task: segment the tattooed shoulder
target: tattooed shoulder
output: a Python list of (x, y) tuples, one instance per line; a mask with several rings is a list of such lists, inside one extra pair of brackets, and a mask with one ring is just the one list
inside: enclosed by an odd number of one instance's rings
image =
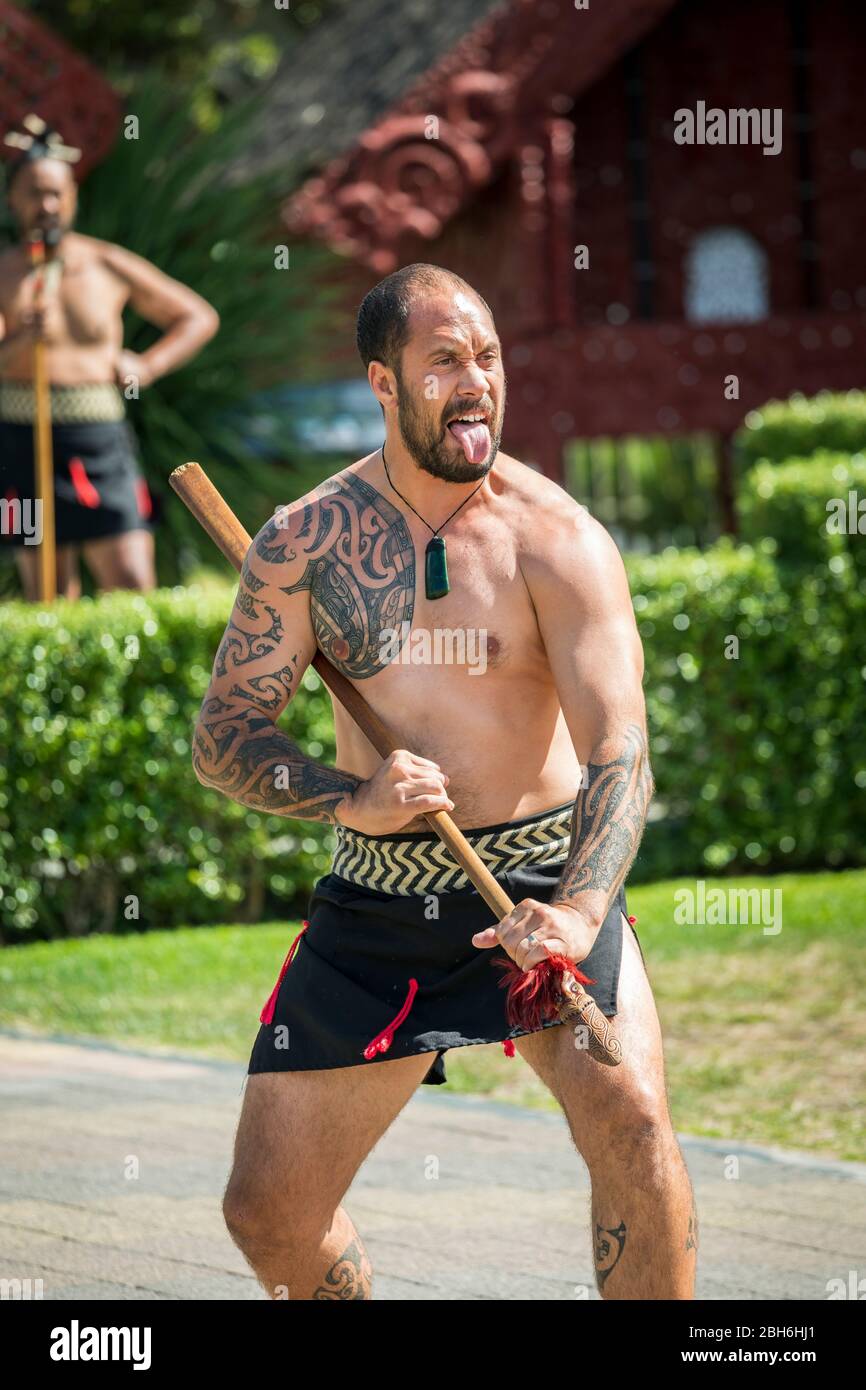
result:
[(402, 633), (402, 622), (412, 622), (415, 586), (415, 560), (413, 543), (402, 514), (375, 489), (348, 470), (329, 480), (302, 502), (277, 511), (257, 536), (242, 577), (252, 596), (266, 582), (288, 595), (308, 590), (311, 616), (317, 646), (336, 667), (351, 679), (365, 679), (383, 669), (393, 657), (394, 634)]

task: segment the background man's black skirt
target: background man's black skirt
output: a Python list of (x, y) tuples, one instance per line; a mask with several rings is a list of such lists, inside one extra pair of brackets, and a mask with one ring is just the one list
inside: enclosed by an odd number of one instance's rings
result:
[[(153, 530), (156, 519), (153, 501), (138, 461), (136, 440), (127, 420), (53, 424), (52, 430), (54, 465), (56, 544), (69, 544), (118, 535), (133, 529)], [(31, 425), (0, 420), (0, 498), (34, 499), (34, 433)], [(0, 533), (0, 545), (15, 547), (24, 544), (24, 535)]]
[[(473, 888), (438, 895), (439, 918), (426, 919), (424, 896), (400, 897), (365, 889), (329, 873), (316, 884), (310, 903), (309, 923), (279, 988), (272, 1023), (261, 1025), (250, 1059), (248, 1073), (327, 1069), (375, 1063), (427, 1052), (436, 1053), (424, 1084), (440, 1084), (446, 1081), (443, 1053), (449, 1048), (495, 1042), (524, 1035), (526, 1030), (509, 1028), (505, 1011), (506, 990), (499, 985), (503, 972), (490, 963), (494, 955), (506, 956), (501, 947), (481, 951), (471, 944), (472, 934), (494, 923), (494, 916)], [(586, 987), (608, 1018), (616, 1014), (622, 943), (621, 913), (628, 917), (624, 891), (620, 892), (580, 970), (596, 982)], [(528, 896), (548, 902), (561, 878), (562, 863), (508, 871), (495, 875), (515, 903)], [(389, 1050), (366, 1061), (363, 1049), (399, 1014), (413, 976), (419, 986), (407, 1018), (397, 1027)], [(543, 1027), (561, 1026), (556, 1020)]]

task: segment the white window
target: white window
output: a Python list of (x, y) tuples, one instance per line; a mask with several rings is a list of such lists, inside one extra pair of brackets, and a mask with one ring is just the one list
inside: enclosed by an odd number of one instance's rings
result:
[(721, 226), (704, 230), (695, 236), (687, 254), (684, 293), (686, 318), (691, 322), (732, 321), (747, 322), (762, 319), (769, 314), (767, 260), (765, 252), (752, 236), (736, 227)]

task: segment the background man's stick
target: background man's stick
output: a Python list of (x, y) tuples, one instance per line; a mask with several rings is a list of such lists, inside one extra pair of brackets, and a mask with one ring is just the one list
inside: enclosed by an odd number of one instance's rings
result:
[[(35, 493), (42, 503), (42, 540), (38, 547), (38, 597), (40, 601), (52, 601), (56, 596), (56, 553), (53, 458), (50, 393), (45, 360), (45, 346), (40, 336), (35, 342), (33, 348), (33, 370), (35, 409), (34, 431)], [(34, 293), (34, 309), (44, 308), (44, 280), (45, 246), (41, 236), (30, 240), (30, 263), (37, 271)]]
[[(236, 570), (240, 572), (252, 540), (198, 463), (191, 462), (174, 469), (168, 481)], [(586, 1026), (588, 1051), (598, 1060), (613, 1066), (622, 1060), (622, 1047), (609, 1022), (575, 976), (573, 962), (564, 963), (570, 967), (554, 977), (544, 964), (524, 974), (548, 985), (543, 993), (559, 1014), (562, 1021)], [(513, 903), (446, 811), (424, 813), (427, 821), (446, 845), (499, 922), (513, 909)], [(354, 687), (318, 650), (311, 664), (383, 759), (402, 745)]]

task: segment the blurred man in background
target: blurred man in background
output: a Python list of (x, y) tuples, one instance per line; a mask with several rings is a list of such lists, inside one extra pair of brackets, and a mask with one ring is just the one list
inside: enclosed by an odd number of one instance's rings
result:
[[(220, 323), (216, 311), (198, 294), (122, 247), (74, 232), (78, 190), (71, 166), (79, 156), (37, 117), (28, 117), (24, 132), (6, 137), (19, 151), (7, 174), (7, 196), (21, 239), (0, 256), (0, 499), (34, 499), (34, 431), (33, 344), (40, 338), (45, 346), (46, 372), (50, 384), (54, 471), (58, 596), (77, 598), (81, 593), (80, 551), (98, 588), (150, 590), (155, 584), (152, 500), (138, 462), (135, 438), (125, 416), (125, 399), (187, 362), (214, 336)], [(37, 599), (37, 545), (11, 526), (3, 526), (0, 543), (15, 550), (25, 598)], [(123, 310), (128, 305), (165, 333), (143, 355), (123, 349)], [(41, 238), (45, 246), (45, 267), (39, 270), (32, 265), (29, 242)], [(39, 276), (44, 277), (41, 303), (36, 291)]]

